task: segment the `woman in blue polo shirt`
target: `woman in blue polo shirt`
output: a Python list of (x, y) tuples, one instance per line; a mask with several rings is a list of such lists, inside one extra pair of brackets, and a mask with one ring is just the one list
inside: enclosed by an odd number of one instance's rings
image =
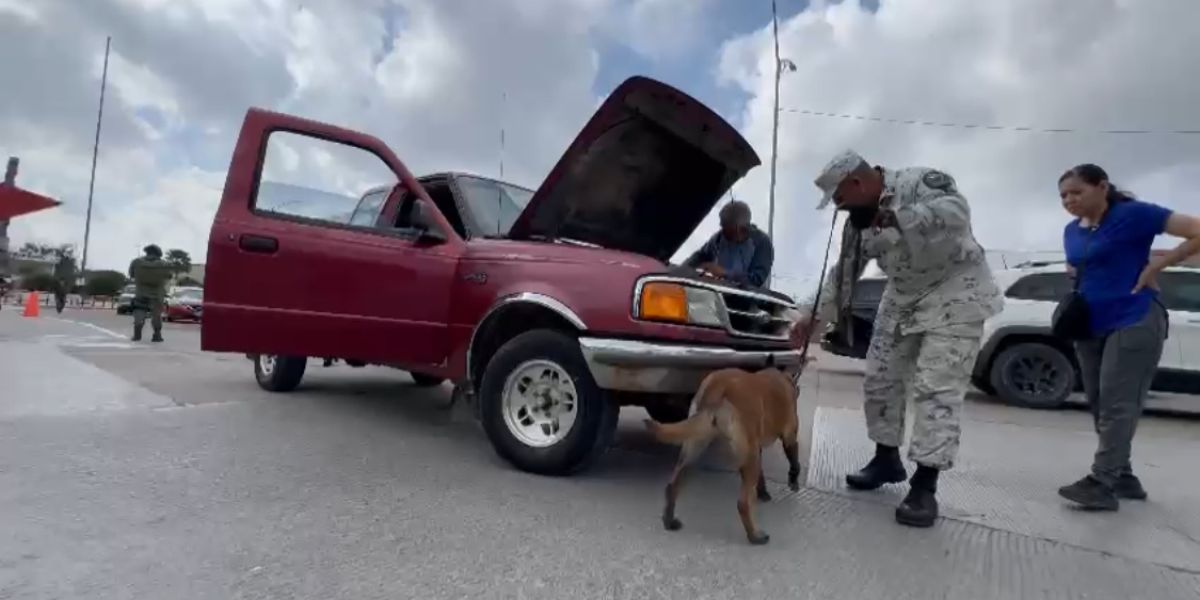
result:
[[(1165, 308), (1158, 302), (1155, 275), (1200, 250), (1200, 219), (1136, 199), (1114, 187), (1102, 167), (1084, 163), (1064, 173), (1059, 180), (1059, 190), (1064, 208), (1075, 217), (1064, 229), (1064, 247), (1069, 265), (1079, 278), (1079, 290), (1088, 308), (1092, 338), (1075, 343), (1084, 387), (1093, 414), (1099, 441), (1090, 475), (1059, 490), (1060, 495), (1087, 508), (1117, 510), (1120, 498), (1144, 500), (1147, 495), (1138, 478), (1133, 474), (1130, 460), (1132, 439), (1169, 330)], [(1151, 259), (1151, 244), (1163, 232), (1187, 240), (1171, 252)]]

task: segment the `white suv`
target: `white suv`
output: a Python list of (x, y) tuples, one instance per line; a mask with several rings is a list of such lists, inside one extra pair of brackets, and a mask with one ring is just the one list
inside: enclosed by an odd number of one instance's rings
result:
[[(971, 378), (977, 387), (1010, 403), (1035, 408), (1055, 408), (1063, 405), (1072, 391), (1079, 390), (1078, 366), (1073, 348), (1050, 334), (1050, 320), (1057, 303), (1072, 287), (1062, 262), (1026, 263), (995, 272), (997, 283), (1005, 293), (1005, 309), (986, 322), (982, 347)], [(1160, 298), (1169, 313), (1169, 334), (1153, 386), (1154, 390), (1194, 394), (1200, 393), (1200, 269), (1178, 267), (1167, 270), (1159, 276)], [(853, 322), (850, 335), (827, 334), (821, 346), (830, 353), (857, 358), (865, 357), (875, 312), (885, 279), (872, 277), (859, 280), (852, 305)]]

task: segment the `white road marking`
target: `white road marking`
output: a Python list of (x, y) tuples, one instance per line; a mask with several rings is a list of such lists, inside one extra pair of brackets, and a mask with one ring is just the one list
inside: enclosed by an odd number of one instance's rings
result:
[(131, 343), (123, 342), (90, 342), (83, 341), (67, 344), (73, 347), (82, 348), (112, 348), (131, 349), (137, 347), (137, 346)]
[(128, 339), (125, 335), (88, 322), (69, 319), (57, 318), (53, 319), (86, 327), (101, 332), (110, 337), (123, 340)]

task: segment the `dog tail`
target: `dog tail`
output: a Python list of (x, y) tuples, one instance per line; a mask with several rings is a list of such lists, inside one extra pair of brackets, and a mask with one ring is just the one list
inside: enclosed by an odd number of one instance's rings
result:
[(714, 420), (712, 414), (705, 412), (698, 412), (682, 422), (665, 424), (649, 419), (644, 421), (647, 428), (658, 442), (676, 445), (681, 445), (688, 441), (708, 437), (714, 432)]
[(694, 412), (690, 417), (680, 422), (665, 424), (649, 419), (644, 420), (645, 426), (658, 442), (679, 445), (691, 440), (709, 438), (716, 433), (716, 423), (714, 408), (720, 401), (724, 390), (722, 386), (712, 385), (715, 379), (707, 377), (696, 393), (693, 400)]

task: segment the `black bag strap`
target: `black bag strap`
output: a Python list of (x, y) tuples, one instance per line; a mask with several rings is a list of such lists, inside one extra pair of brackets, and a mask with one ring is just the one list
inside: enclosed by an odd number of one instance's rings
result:
[(1088, 257), (1091, 243), (1096, 231), (1099, 227), (1101, 223), (1097, 223), (1088, 228), (1089, 232), (1086, 238), (1082, 255), (1082, 261), (1080, 265), (1076, 270), (1073, 286), (1073, 292), (1078, 292), (1085, 269), (1088, 261)]

